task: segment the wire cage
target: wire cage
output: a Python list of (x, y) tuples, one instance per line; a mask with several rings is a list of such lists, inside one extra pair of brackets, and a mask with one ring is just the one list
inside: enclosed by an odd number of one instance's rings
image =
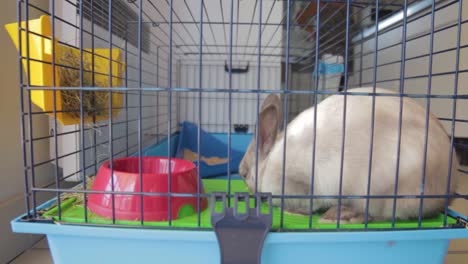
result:
[(453, 207), (466, 208), (468, 193), (451, 187), (467, 183), (468, 123), (467, 6), (463, 0), (380, 0), (375, 1), (177, 0), (46, 0), (40, 1), (18, 0), (18, 19), (5, 26), (19, 54), (21, 120), (26, 206), (26, 213), (11, 222), (15, 232), (47, 234), (55, 263), (137, 263), (150, 260), (163, 263), (282, 263), (311, 259), (339, 263), (346, 261), (365, 263), (443, 263), (449, 239), (468, 238), (466, 212)]

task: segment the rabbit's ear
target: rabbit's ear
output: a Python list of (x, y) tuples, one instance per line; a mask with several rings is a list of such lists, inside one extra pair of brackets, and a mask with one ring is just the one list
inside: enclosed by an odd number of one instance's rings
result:
[(278, 132), (281, 125), (282, 119), (281, 103), (279, 97), (276, 95), (272, 94), (267, 97), (262, 105), (261, 111), (259, 115), (259, 143), (258, 145), (259, 149), (259, 153), (262, 159), (266, 157), (275, 143)]

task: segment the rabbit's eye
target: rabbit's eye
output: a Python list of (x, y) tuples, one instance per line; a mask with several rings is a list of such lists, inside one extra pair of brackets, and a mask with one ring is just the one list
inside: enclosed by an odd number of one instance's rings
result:
[(240, 176), (244, 178), (245, 180), (246, 176), (246, 170), (241, 167), (239, 171)]

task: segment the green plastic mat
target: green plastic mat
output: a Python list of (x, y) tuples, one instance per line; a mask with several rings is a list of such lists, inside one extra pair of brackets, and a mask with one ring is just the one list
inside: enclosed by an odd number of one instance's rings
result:
[[(76, 198), (70, 198), (61, 203), (61, 210), (62, 218), (59, 222), (80, 223), (84, 223), (84, 206), (79, 204), (75, 204)], [(285, 229), (309, 229), (309, 217), (295, 214), (290, 214), (285, 212), (283, 220)], [(226, 192), (228, 187), (228, 180), (221, 180), (208, 179), (203, 181), (203, 185), (206, 193), (219, 192)], [(198, 218), (196, 213), (174, 220), (171, 223), (173, 227), (188, 228), (198, 228)], [(443, 214), (440, 215), (431, 219), (425, 219), (422, 223), (422, 227), (427, 228), (443, 227)], [(100, 217), (94, 214), (88, 210), (88, 223), (95, 224), (111, 224), (113, 220)], [(321, 214), (314, 214), (312, 218), (312, 227), (315, 229), (336, 229), (336, 224), (325, 224), (317, 222)], [(200, 213), (200, 227), (205, 228), (211, 228), (210, 215), (210, 211), (209, 207)], [(240, 180), (231, 181), (231, 192), (249, 192), (244, 182)], [(411, 221), (396, 221), (395, 228), (418, 228), (418, 223), (416, 219)], [(368, 224), (368, 229), (385, 229), (392, 228), (390, 221), (385, 222), (373, 222)], [(274, 206), (273, 211), (273, 229), (279, 228), (280, 224), (280, 208)], [(43, 217), (51, 217), (58, 222), (58, 208), (55, 206), (43, 213)], [(340, 224), (340, 228), (347, 229), (363, 229), (365, 224)], [(124, 221), (116, 220), (116, 225), (137, 226), (141, 226), (140, 221)], [(145, 226), (165, 227), (169, 226), (169, 222), (144, 222)], [(457, 223), (455, 219), (448, 217), (447, 224), (452, 224)], [(245, 211), (245, 204), (240, 203), (238, 206), (240, 211)], [(220, 201), (216, 205), (216, 211), (222, 210), (222, 205)], [(262, 211), (267, 211), (267, 205), (263, 205)], [(252, 208), (254, 200), (250, 199)]]

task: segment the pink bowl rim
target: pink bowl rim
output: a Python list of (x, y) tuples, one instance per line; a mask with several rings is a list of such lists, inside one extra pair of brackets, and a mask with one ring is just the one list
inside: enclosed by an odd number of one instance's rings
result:
[[(196, 169), (196, 165), (192, 162), (186, 159), (174, 158), (171, 157), (170, 160), (181, 164), (185, 164), (186, 168), (183, 170), (171, 170), (171, 175), (176, 175), (185, 174)], [(140, 158), (143, 160), (168, 160), (170, 159), (166, 157), (154, 156), (146, 156)], [(115, 158), (111, 161), (116, 162), (121, 162), (127, 160), (139, 160), (140, 157), (125, 157), (121, 158)], [(113, 168), (112, 171), (117, 174), (122, 173), (133, 175), (141, 175), (137, 171), (137, 173), (119, 170)], [(111, 171), (110, 164), (110, 159), (101, 165), (100, 170), (105, 169), (103, 170)], [(151, 175), (168, 176), (169, 173), (146, 173), (140, 173), (143, 175)]]

